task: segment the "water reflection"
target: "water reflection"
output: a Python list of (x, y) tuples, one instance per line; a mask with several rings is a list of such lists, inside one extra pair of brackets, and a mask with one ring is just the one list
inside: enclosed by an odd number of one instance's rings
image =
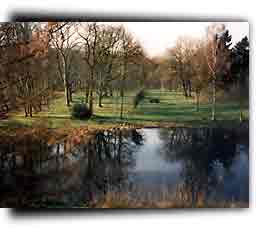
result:
[[(162, 150), (161, 155), (167, 160), (172, 162), (176, 161), (180, 161), (183, 168), (180, 174), (182, 183), (181, 185), (188, 198), (194, 203), (201, 197), (206, 200), (239, 200), (248, 201), (248, 193), (249, 189), (248, 184), (248, 144), (238, 144), (240, 135), (234, 130), (218, 128), (201, 128), (195, 129), (175, 128), (168, 134), (165, 133), (165, 137), (169, 135), (166, 141), (166, 149)], [(242, 176), (237, 175), (241, 169)], [(160, 133), (164, 138), (164, 131)], [(237, 148), (242, 148), (242, 152)]]
[(107, 192), (113, 189), (120, 188), (122, 181), (127, 178), (127, 168), (135, 165), (135, 157), (133, 154), (138, 146), (142, 144), (142, 136), (135, 130), (124, 130), (114, 129), (111, 131), (99, 131), (87, 140), (82, 140), (78, 143), (74, 144), (72, 140), (65, 138), (53, 144), (49, 145), (47, 140), (37, 139), (25, 136), (21, 139), (17, 140), (14, 138), (3, 137), (0, 141), (0, 190), (1, 194), (0, 199), (1, 206), (15, 207), (24, 206), (39, 206), (50, 205), (77, 206), (92, 203), (98, 200)]
[(171, 129), (155, 129), (125, 130), (115, 129), (108, 131), (99, 131), (91, 137), (83, 139), (76, 143), (68, 138), (64, 138), (54, 143), (50, 143), (42, 138), (25, 137), (19, 140), (4, 138), (0, 142), (0, 193), (0, 205), (6, 207), (17, 207), (24, 206), (28, 207), (63, 206), (67, 207), (76, 206), (94, 206), (102, 200), (108, 192), (127, 193), (132, 200), (139, 201), (168, 200), (176, 195), (179, 200), (185, 200), (195, 205), (200, 198), (207, 200), (236, 200), (248, 202), (249, 159), (248, 154), (248, 130), (213, 128), (175, 128)]

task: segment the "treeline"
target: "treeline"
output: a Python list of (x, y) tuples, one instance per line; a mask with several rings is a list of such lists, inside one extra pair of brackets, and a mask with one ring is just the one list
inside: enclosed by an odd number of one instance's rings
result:
[(48, 72), (49, 62), (47, 58), (48, 41), (47, 26), (43, 28), (39, 29), (39, 26), (35, 24), (31, 25), (27, 23), (1, 23), (0, 26), (0, 113), (7, 112), (20, 106), (24, 107), (25, 116), (32, 116), (33, 110), (37, 111), (41, 109), (41, 106), (44, 101), (42, 100), (47, 100), (49, 86), (47, 82), (50, 80)]
[[(0, 104), (1, 112), (7, 111), (20, 107), (24, 107), (25, 116), (32, 116), (33, 113), (41, 110), (43, 104), (48, 103), (48, 99), (53, 91), (60, 90), (64, 90), (66, 105), (69, 106), (73, 100), (73, 93), (77, 90), (83, 91), (85, 95), (85, 100), (93, 114), (94, 101), (102, 108), (102, 98), (105, 96), (113, 96), (114, 91), (119, 91), (121, 99), (121, 119), (123, 114), (123, 107), (125, 90), (133, 89), (140, 87), (144, 84), (145, 69), (149, 62), (140, 45), (128, 31), (122, 26), (114, 26), (109, 24), (89, 23), (61, 22), (55, 23), (15, 23), (0, 23), (0, 46), (1, 50), (0, 59), (1, 63), (0, 82), (1, 89), (0, 94)], [(97, 102), (93, 99), (97, 97)]]
[[(141, 89), (148, 87), (163, 88), (167, 87), (174, 89), (178, 88), (183, 91), (185, 97), (191, 97), (195, 92), (197, 112), (199, 108), (199, 98), (201, 93), (208, 88), (212, 93), (212, 119), (216, 119), (216, 92), (218, 88), (226, 90), (234, 85), (238, 89), (241, 102), (243, 97), (248, 98), (249, 50), (249, 42), (246, 36), (232, 48), (230, 34), (224, 25), (214, 24), (207, 28), (207, 37), (199, 40), (187, 37), (182, 37), (178, 39), (174, 47), (169, 50), (167, 55), (160, 58), (151, 58), (146, 55), (140, 43), (121, 25), (106, 23), (69, 22), (33, 23), (15, 22), (17, 23), (0, 23), (0, 114), (23, 107), (26, 118), (42, 110), (53, 96), (55, 91), (64, 91), (66, 105), (70, 106), (73, 100), (73, 94), (77, 91), (84, 92), (84, 102), (88, 104), (91, 113), (94, 113), (94, 106), (103, 107), (102, 100), (104, 96), (114, 96), (114, 92), (120, 99), (120, 117), (123, 118), (125, 92), (129, 90)], [(173, 29), (173, 23), (168, 29)]]
[(212, 112), (211, 119), (216, 120), (216, 104), (217, 90), (221, 90), (226, 93), (233, 90), (235, 92), (233, 95), (236, 101), (239, 101), (240, 115), (240, 120), (242, 120), (242, 116), (243, 102), (248, 103), (249, 85), (249, 41), (247, 37), (242, 37), (244, 38), (233, 46), (232, 45), (230, 32), (226, 29), (225, 25), (216, 23), (207, 28), (206, 36), (202, 39), (198, 39), (190, 37), (179, 37), (176, 42), (175, 46), (168, 50), (166, 55), (155, 59), (155, 62), (158, 63), (147, 83), (150, 86), (164, 88), (172, 90), (182, 90), (185, 97), (187, 98), (195, 95), (196, 101), (196, 110), (199, 111), (200, 97), (201, 93), (209, 96), (212, 103)]

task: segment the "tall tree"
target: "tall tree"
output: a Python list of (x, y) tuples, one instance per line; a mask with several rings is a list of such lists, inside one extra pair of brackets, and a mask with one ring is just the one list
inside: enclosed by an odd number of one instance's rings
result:
[(97, 78), (96, 89), (98, 96), (98, 106), (102, 108), (102, 99), (104, 95), (107, 95), (107, 90), (109, 89), (112, 95), (112, 84), (111, 86), (112, 81), (116, 79), (118, 77), (114, 74), (113, 73), (114, 63), (116, 60), (118, 51), (120, 47), (121, 42), (122, 31), (122, 27), (120, 26), (102, 25), (100, 28), (100, 38), (98, 44), (97, 43), (98, 49), (98, 57), (99, 55), (97, 66)]
[(192, 73), (191, 62), (194, 54), (193, 45), (192, 39), (189, 37), (181, 37), (177, 39), (175, 47), (171, 50), (171, 54), (175, 57), (176, 63), (174, 66), (175, 67), (174, 71), (175, 70), (182, 84), (184, 95), (186, 98), (191, 96), (191, 79), (193, 72)]
[(241, 122), (243, 119), (243, 102), (244, 100), (248, 100), (248, 90), (249, 62), (249, 41), (247, 37), (244, 37), (242, 40), (235, 44), (235, 45), (232, 50), (232, 63), (231, 68), (232, 76), (234, 80), (237, 84), (239, 94), (238, 101), (239, 99), (240, 114), (239, 118)]
[(78, 34), (82, 39), (82, 43), (84, 47), (84, 55), (85, 53), (84, 59), (86, 63), (88, 66), (90, 72), (89, 73), (88, 85), (86, 89), (86, 102), (89, 103), (89, 108), (92, 113), (93, 113), (93, 105), (94, 101), (93, 92), (95, 88), (96, 77), (97, 71), (97, 65), (99, 56), (98, 55), (97, 46), (100, 36), (99, 37), (100, 29), (98, 25), (98, 24), (94, 22), (95, 23), (82, 23), (82, 29), (78, 30)]
[(214, 120), (216, 119), (216, 92), (218, 79), (222, 78), (226, 75), (230, 68), (230, 50), (229, 48), (231, 44), (231, 37), (229, 34), (228, 30), (225, 29), (225, 25), (223, 24), (218, 24), (214, 23), (214, 24), (208, 27), (207, 30), (207, 42), (206, 55), (207, 61), (209, 68), (209, 72), (210, 78), (212, 82), (212, 115), (211, 119)]
[(56, 49), (57, 53), (56, 51), (57, 56), (56, 57), (58, 61), (58, 67), (59, 73), (63, 79), (64, 88), (65, 92), (66, 104), (68, 106), (70, 106), (70, 102), (72, 101), (72, 84), (70, 80), (71, 75), (72, 61), (72, 53), (75, 48), (78, 44), (78, 40), (75, 36), (76, 32), (75, 28), (76, 24), (71, 22), (67, 23), (68, 22), (60, 22), (56, 31), (51, 33), (51, 40), (53, 45)]
[(192, 59), (192, 67), (194, 74), (192, 78), (192, 82), (196, 97), (196, 111), (199, 111), (200, 101), (200, 97), (202, 90), (206, 88), (208, 84), (209, 78), (208, 79), (209, 70), (205, 54), (206, 49), (204, 40), (196, 40), (196, 46), (193, 58)]

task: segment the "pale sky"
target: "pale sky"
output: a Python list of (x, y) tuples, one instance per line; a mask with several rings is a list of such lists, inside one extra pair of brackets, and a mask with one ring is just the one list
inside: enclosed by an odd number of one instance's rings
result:
[[(160, 55), (164, 54), (167, 49), (171, 47), (175, 44), (175, 40), (180, 36), (184, 36), (201, 37), (205, 36), (205, 30), (207, 26), (211, 24), (211, 22), (116, 22), (122, 24), (139, 40), (148, 55), (153, 56)], [(232, 36), (233, 43), (237, 42), (247, 35), (249, 38), (249, 26), (248, 22), (220, 22), (225, 24), (227, 28)]]

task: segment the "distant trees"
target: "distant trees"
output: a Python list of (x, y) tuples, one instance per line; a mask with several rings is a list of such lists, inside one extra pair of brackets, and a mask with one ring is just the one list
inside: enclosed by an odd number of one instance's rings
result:
[(207, 28), (207, 35), (206, 39), (196, 39), (189, 37), (179, 37), (176, 42), (175, 46), (169, 51), (170, 55), (170, 68), (166, 72), (174, 72), (175, 76), (178, 78), (183, 90), (183, 93), (186, 98), (192, 96), (192, 91), (195, 91), (196, 99), (196, 110), (199, 111), (200, 95), (202, 90), (207, 89), (211, 83), (212, 93), (212, 110), (211, 119), (216, 120), (216, 92), (218, 87), (224, 88), (223, 87), (225, 83), (231, 76), (231, 48), (230, 50), (231, 42), (231, 37), (223, 24), (219, 24), (215, 23)]
[(186, 98), (191, 96), (191, 75), (192, 71), (190, 62), (193, 56), (192, 48), (192, 42), (190, 38), (183, 37), (179, 37), (174, 48), (173, 50), (172, 48), (172, 53), (174, 56), (176, 61), (174, 67), (175, 70), (182, 84), (184, 95)]
[(193, 71), (192, 82), (193, 88), (195, 92), (196, 98), (196, 111), (199, 111), (200, 101), (200, 96), (202, 91), (207, 87), (209, 80), (208, 76), (209, 72), (209, 70), (205, 54), (206, 50), (206, 48), (205, 43), (201, 40), (197, 40), (196, 42), (195, 51), (193, 55), (192, 62), (192, 67)]
[(130, 70), (132, 70), (133, 66), (131, 65), (136, 65), (143, 62), (141, 62), (143, 55), (143, 51), (139, 43), (135, 40), (133, 38), (130, 33), (129, 33), (123, 28), (122, 32), (121, 41), (121, 47), (118, 54), (121, 59), (120, 58), (121, 63), (120, 68), (120, 85), (119, 87), (121, 99), (120, 118), (121, 120), (123, 117), (124, 106), (125, 86), (125, 82), (127, 78), (129, 75)]
[(208, 61), (207, 63), (206, 52), (207, 46), (205, 40), (190, 38), (192, 37), (180, 37), (176, 42), (176, 46), (169, 51), (171, 56), (170, 59), (170, 74), (178, 78), (181, 85), (183, 89), (184, 96), (187, 98), (192, 96), (192, 92), (195, 92), (196, 102), (196, 111), (199, 111), (200, 97), (201, 91), (208, 86), (209, 76)]
[[(154, 59), (149, 60), (148, 69), (149, 73), (148, 73), (147, 84), (150, 84), (150, 86), (158, 87), (162, 90), (170, 88), (171, 90), (172, 86), (173, 77), (172, 72), (172, 65), (171, 61), (170, 56), (166, 55), (159, 57), (152, 58)], [(151, 82), (148, 83), (148, 80), (149, 81)]]

